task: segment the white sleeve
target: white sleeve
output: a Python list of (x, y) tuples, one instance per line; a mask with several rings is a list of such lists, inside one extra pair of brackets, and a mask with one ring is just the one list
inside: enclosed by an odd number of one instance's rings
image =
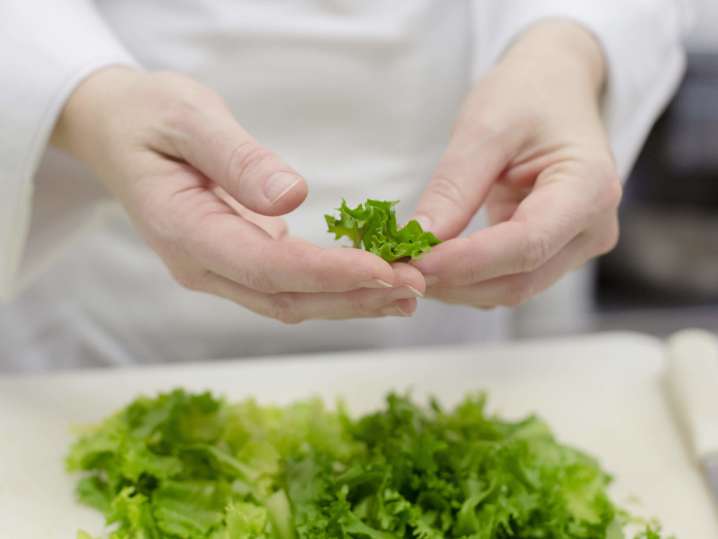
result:
[(627, 175), (652, 125), (673, 94), (681, 78), (685, 63), (681, 36), (688, 25), (690, 18), (685, 0), (477, 0), (474, 5), (475, 23), (478, 27), (475, 68), (477, 77), (494, 64), (514, 39), (529, 26), (544, 18), (569, 18), (581, 24), (593, 33), (602, 45), (607, 62), (609, 75), (603, 110), (604, 118), (621, 177)]
[[(35, 244), (56, 245), (63, 240), (64, 233), (76, 229), (79, 224), (76, 211), (82, 202), (84, 209), (94, 196), (80, 194), (81, 182), (73, 183), (72, 178), (61, 186), (49, 186), (54, 198), (48, 206), (47, 215), (33, 206), (35, 175), (46, 155), (48, 139), (63, 105), (76, 86), (93, 71), (108, 65), (134, 63), (130, 56), (108, 29), (91, 0), (1, 0), (0, 5), (0, 77), (3, 82), (0, 94), (0, 299), (7, 299), (15, 292), (24, 273), (33, 271), (24, 261), (31, 250), (30, 260), (38, 262), (45, 257), (35, 249)], [(37, 230), (45, 240), (37, 242), (29, 238), (30, 230), (37, 228), (33, 222), (39, 218), (44, 228)], [(78, 171), (77, 163), (64, 169)]]

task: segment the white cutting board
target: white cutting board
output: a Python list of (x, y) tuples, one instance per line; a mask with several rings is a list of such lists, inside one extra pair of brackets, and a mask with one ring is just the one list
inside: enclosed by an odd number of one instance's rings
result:
[(492, 409), (512, 418), (535, 412), (546, 418), (562, 440), (593, 452), (617, 478), (616, 497), (622, 503), (634, 496), (640, 500), (639, 512), (660, 517), (667, 529), (682, 539), (718, 539), (718, 519), (700, 472), (690, 457), (663, 390), (664, 350), (660, 341), (633, 334), (607, 334), (590, 337), (495, 346), (430, 349), (418, 351), (372, 352), (275, 359), (247, 360), (32, 376), (0, 378), (0, 539), (74, 539), (78, 527), (93, 532), (101, 531), (101, 519), (92, 511), (76, 505), (72, 494), (73, 480), (63, 471), (63, 456), (71, 440), (70, 426), (99, 420), (139, 394), (181, 386), (192, 389), (210, 389), (234, 399), (255, 395), (260, 401), (283, 403), (317, 394), (333, 402), (335, 395), (343, 395), (353, 411), (362, 412), (378, 406), (386, 390), (411, 388), (418, 399), (431, 392), (451, 406), (468, 391), (488, 389)]

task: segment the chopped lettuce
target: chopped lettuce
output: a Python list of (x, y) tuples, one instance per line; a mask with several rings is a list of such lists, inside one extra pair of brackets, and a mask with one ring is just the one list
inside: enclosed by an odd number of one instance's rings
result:
[[(233, 404), (207, 393), (195, 394), (177, 390), (153, 398), (141, 397), (76, 440), (66, 460), (69, 471), (84, 471), (76, 486), (79, 500), (105, 514), (110, 539), (511, 539), (625, 539), (630, 518), (612, 502), (606, 491), (611, 479), (590, 455), (559, 443), (544, 422), (534, 416), (511, 422), (487, 414), (483, 395), (470, 396), (449, 412), (434, 401), (422, 409), (405, 396), (389, 394), (384, 409), (354, 420), (340, 405), (338, 411), (328, 411), (319, 400), (309, 400), (284, 407), (262, 406), (251, 400)], [(646, 525), (636, 539), (663, 539), (659, 528)], [(92, 539), (86, 532), (79, 532), (78, 539)]]
[(350, 208), (344, 199), (340, 205), (338, 218), (328, 214), (324, 216), (330, 233), (334, 233), (336, 240), (346, 236), (351, 240), (355, 248), (363, 248), (390, 262), (408, 258), (415, 259), (428, 251), (440, 241), (430, 232), (424, 231), (419, 223), (415, 220), (410, 220), (403, 228), (398, 228), (394, 207), (398, 202), (368, 199), (365, 203), (360, 204), (354, 208)]

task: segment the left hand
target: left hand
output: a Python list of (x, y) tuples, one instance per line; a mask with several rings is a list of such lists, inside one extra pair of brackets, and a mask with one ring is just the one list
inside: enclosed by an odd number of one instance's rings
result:
[[(593, 37), (579, 25), (559, 20), (540, 23), (525, 32), (497, 64), (472, 90), (458, 119), (452, 138), (417, 208), (416, 217), (445, 242), (414, 263), (426, 277), (429, 287), (427, 295), (445, 302), (488, 308), (500, 305), (518, 305), (548, 287), (566, 273), (614, 247), (618, 237), (617, 209), (621, 196), (621, 187), (599, 110), (606, 69), (602, 52)], [(486, 207), (490, 226), (467, 237), (457, 237), (482, 206)]]

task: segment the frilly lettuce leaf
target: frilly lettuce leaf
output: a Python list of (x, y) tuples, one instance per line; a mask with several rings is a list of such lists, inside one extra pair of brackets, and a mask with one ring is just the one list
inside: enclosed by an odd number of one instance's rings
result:
[(375, 254), (389, 262), (407, 258), (416, 259), (441, 242), (430, 232), (424, 231), (416, 220), (411, 220), (402, 228), (398, 228), (394, 207), (398, 202), (369, 199), (354, 208), (350, 208), (344, 199), (338, 209), (339, 216), (325, 215), (329, 233), (333, 233), (336, 239), (348, 237), (355, 248), (362, 248)]

